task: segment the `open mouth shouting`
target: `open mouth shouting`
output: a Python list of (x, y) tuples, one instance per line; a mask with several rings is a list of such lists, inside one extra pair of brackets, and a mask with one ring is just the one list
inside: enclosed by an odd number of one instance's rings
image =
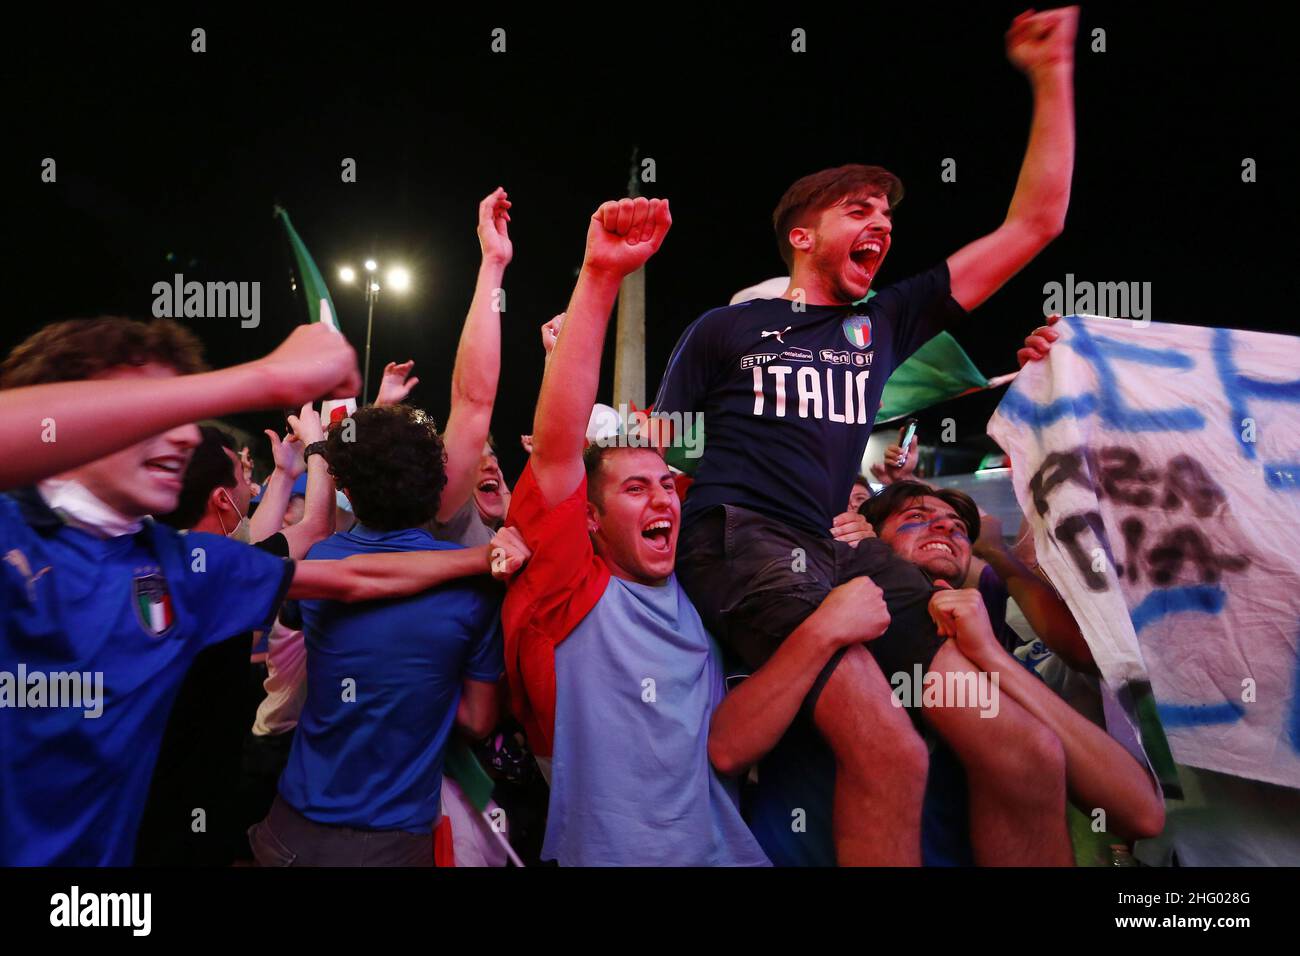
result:
[(854, 268), (860, 273), (863, 282), (870, 283), (874, 277), (885, 251), (885, 243), (879, 238), (873, 236), (858, 240), (850, 249), (849, 257)]
[(494, 469), (481, 477), (474, 489), (474, 502), (485, 521), (495, 521), (503, 518), (507, 503), (507, 490), (503, 485), (499, 472)]
[(660, 518), (649, 522), (643, 527), (641, 533), (642, 537), (654, 551), (667, 555), (672, 549), (672, 537), (673, 523), (670, 519)]

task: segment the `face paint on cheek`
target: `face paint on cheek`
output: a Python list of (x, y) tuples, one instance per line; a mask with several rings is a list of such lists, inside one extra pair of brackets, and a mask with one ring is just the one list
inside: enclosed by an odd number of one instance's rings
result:
[(895, 528), (895, 534), (908, 534), (917, 532), (924, 529), (928, 529), (933, 522), (912, 522), (901, 524)]

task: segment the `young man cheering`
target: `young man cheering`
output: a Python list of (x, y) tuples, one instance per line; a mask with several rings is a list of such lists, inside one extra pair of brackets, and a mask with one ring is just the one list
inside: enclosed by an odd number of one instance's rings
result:
[[(707, 313), (686, 330), (671, 358), (654, 405), (657, 414), (701, 413), (706, 421), (706, 443), (683, 512), (681, 579), (711, 631), (750, 667), (761, 667), (837, 586), (865, 574), (881, 587), (893, 619), (888, 630), (866, 648), (843, 646), (811, 687), (806, 705), (841, 766), (836, 796), (836, 841), (840, 863), (915, 864), (920, 861), (919, 828), (926, 767), (925, 750), (908, 722), (890, 703), (887, 674), (932, 666), (942, 643), (928, 615), (929, 589), (921, 575), (877, 541), (862, 541), (855, 550), (833, 538), (832, 524), (848, 499), (889, 373), (927, 340), (987, 299), (1062, 231), (1068, 203), (1074, 151), (1072, 76), (1077, 7), (1018, 16), (1007, 35), (1007, 58), (1030, 77), (1035, 103), (1029, 142), (1014, 196), (1003, 224), (927, 271), (866, 298), (891, 247), (893, 210), (903, 195), (899, 179), (877, 166), (846, 166), (806, 176), (788, 189), (773, 215), (778, 244), (791, 272), (790, 286), (781, 299), (759, 299)], [(1063, 824), (1041, 834), (1049, 858), (1061, 858), (1067, 850)], [(945, 666), (965, 668), (970, 662), (950, 659)]]
[(503, 612), (512, 697), (537, 755), (552, 758), (550, 807), (542, 856), (566, 866), (667, 865), (764, 865), (768, 862), (739, 815), (733, 791), (710, 768), (707, 755), (708, 718), (724, 694), (721, 655), (673, 574), (681, 511), (672, 475), (659, 452), (647, 447), (593, 447), (584, 455), (585, 427), (595, 399), (608, 320), (623, 277), (638, 269), (658, 249), (671, 223), (667, 201), (638, 198), (605, 203), (590, 220), (585, 258), (563, 327), (545, 372), (534, 423), (532, 455), (517, 485), (508, 519), (533, 555), (509, 590)]

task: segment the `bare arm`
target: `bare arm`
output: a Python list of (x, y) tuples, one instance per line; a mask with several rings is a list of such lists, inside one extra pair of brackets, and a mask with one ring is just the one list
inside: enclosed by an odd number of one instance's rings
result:
[(1008, 58), (1030, 77), (1034, 100), (1034, 111), (1026, 153), (1006, 219), (998, 229), (961, 249), (948, 258), (952, 297), (966, 310), (974, 310), (1030, 261), (1063, 230), (1068, 207), (1075, 149), (1075, 128), (1073, 106), (1073, 51), (1078, 19), (1077, 6), (1018, 16), (1007, 35)]
[(307, 462), (307, 486), (302, 519), (296, 524), (283, 528), (282, 533), (289, 543), (290, 556), (296, 559), (304, 558), (313, 545), (330, 536), (334, 530), (336, 496), (334, 482), (328, 471), (328, 466), (320, 455), (313, 455)]
[(1011, 596), (1023, 612), (1028, 623), (1047, 646), (1072, 668), (1095, 676), (1099, 674), (1093, 655), (1080, 630), (1076, 620), (1065, 603), (1054, 590), (1003, 546), (980, 550), (979, 555), (988, 562), (1006, 585)]
[(975, 566), (987, 563), (1000, 578), (1038, 636), (1073, 669), (1094, 675), (1099, 674), (1091, 652), (1070, 609), (1048, 583), (1030, 569), (1006, 545), (1000, 520), (994, 515), (981, 511), (980, 533), (972, 548), (971, 576), (966, 583), (970, 587), (978, 587), (979, 573)]
[(979, 593), (968, 589), (938, 592), (931, 600), (931, 610), (942, 636), (956, 638), (960, 650), (981, 669), (998, 677), (998, 692), (1005, 692), (1054, 732), (1064, 747), (1067, 763), (1067, 785), (1072, 803), (1087, 813), (1097, 808), (1105, 809), (1107, 830), (1132, 840), (1157, 835), (1164, 827), (1164, 806), (1151, 775), (1117, 741), (1074, 709), (1015, 660), (997, 643)]
[(709, 761), (719, 773), (730, 776), (742, 773), (769, 752), (785, 734), (821, 670), (839, 648), (876, 638), (887, 628), (890, 620), (880, 589), (867, 577), (858, 577), (832, 590), (817, 610), (789, 635), (769, 660), (726, 696), (712, 716), (708, 741)]
[(438, 519), (449, 520), (469, 498), (488, 433), (498, 385), (500, 365), (500, 293), (505, 270), (512, 257), (512, 245), (508, 233), (510, 203), (504, 189), (498, 188), (480, 203), (478, 230), (482, 252), (482, 259), (471, 304), (460, 338), (452, 378), (451, 406), (443, 437), (447, 459), (447, 482), (442, 495)]
[[(286, 512), (296, 478), (277, 467), (262, 487), (262, 496), (256, 510), (249, 520), (249, 541), (260, 542), (282, 530)], [(303, 556), (291, 554), (295, 558)]]
[(462, 683), (462, 693), (457, 710), (456, 723), (470, 737), (475, 740), (481, 740), (489, 734), (496, 725), (499, 714), (499, 684), (466, 679)]
[(1164, 826), (1164, 807), (1153, 780), (1144, 767), (1102, 728), (1088, 720), (1002, 649), (994, 645), (986, 659), (974, 661), (983, 669), (1000, 674), (1000, 688), (1050, 728), (1062, 742), (1067, 760), (1067, 784), (1072, 802), (1087, 814), (1098, 807), (1106, 811), (1106, 829), (1127, 839), (1149, 838), (1159, 834)]
[[(275, 470), (263, 486), (261, 502), (249, 522), (250, 540), (255, 542), (262, 541), (281, 530), (294, 484), (305, 469), (303, 454), (304, 448), (296, 435), (291, 433), (283, 439), (274, 431), (268, 429), (264, 432), (270, 441)], [(290, 553), (292, 557), (299, 558), (304, 555)]]
[(287, 593), (288, 598), (333, 600), (347, 603), (409, 596), (458, 578), (489, 573), (488, 545), (465, 549), (356, 555), (336, 560), (304, 560), (296, 564), (294, 577)]
[(672, 222), (667, 200), (639, 198), (604, 203), (591, 218), (584, 261), (558, 338), (544, 374), (534, 422), (531, 468), (546, 501), (556, 504), (569, 496), (582, 480), (585, 427), (595, 400), (607, 325), (623, 278), (641, 266), (659, 247)]
[[(11, 489), (61, 473), (177, 427), (208, 418), (257, 409), (298, 404), (321, 397), (348, 397), (360, 387), (354, 352), (343, 337), (326, 326), (300, 326), (273, 352), (262, 359), (219, 371), (166, 378), (135, 378), (55, 383), (0, 391), (0, 445), (7, 453), (0, 457), (0, 489)], [(46, 442), (42, 436), (52, 424), (55, 440)]]
[[(313, 545), (333, 533), (336, 509), (335, 484), (324, 458), (321, 454), (313, 454), (306, 459), (307, 483), (302, 520), (296, 524), (282, 530), (288, 542), (291, 556), (297, 559), (304, 558)], [(304, 450), (307, 446), (324, 439), (324, 434), (319, 415), (311, 405), (307, 403), (297, 416), (289, 416), (289, 423)]]

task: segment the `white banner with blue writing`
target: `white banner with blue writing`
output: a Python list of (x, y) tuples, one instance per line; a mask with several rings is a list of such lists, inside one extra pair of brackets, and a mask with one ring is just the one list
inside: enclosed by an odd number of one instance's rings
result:
[(1047, 360), (1026, 365), (990, 421), (989, 432), (1011, 457), (1016, 495), (1033, 528), (1039, 561), (1074, 613), (1107, 682), (1122, 693), (1148, 687), (1176, 762), (1289, 786), (1300, 786), (1300, 337), (1070, 315), (1056, 327), (1063, 332)]

